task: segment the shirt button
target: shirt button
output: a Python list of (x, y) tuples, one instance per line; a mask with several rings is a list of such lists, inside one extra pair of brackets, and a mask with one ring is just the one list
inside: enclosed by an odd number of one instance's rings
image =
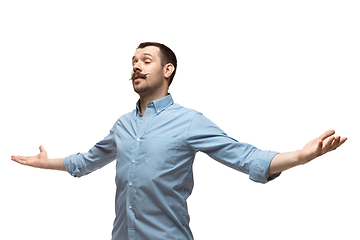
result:
[(140, 141), (140, 138), (137, 138), (137, 141)]
[(133, 206), (129, 205), (129, 209), (132, 209), (132, 207)]
[(141, 123), (142, 121), (143, 120), (138, 121)]
[(132, 183), (130, 181), (129, 186), (132, 186)]
[(158, 114), (160, 111), (161, 110), (157, 110)]
[(135, 160), (132, 160), (132, 163), (135, 163)]

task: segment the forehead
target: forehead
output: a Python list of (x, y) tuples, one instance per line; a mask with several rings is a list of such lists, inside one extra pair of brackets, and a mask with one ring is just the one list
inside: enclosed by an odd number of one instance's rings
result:
[(133, 59), (136, 58), (140, 58), (142, 56), (151, 56), (151, 57), (160, 59), (159, 53), (160, 55), (160, 49), (158, 47), (154, 46), (147, 46), (147, 47), (139, 49), (137, 49), (133, 57)]

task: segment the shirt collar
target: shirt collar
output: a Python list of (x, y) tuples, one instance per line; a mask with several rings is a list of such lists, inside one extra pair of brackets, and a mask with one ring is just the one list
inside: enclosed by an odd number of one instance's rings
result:
[[(159, 114), (168, 107), (172, 105), (174, 102), (172, 97), (171, 94), (168, 94), (168, 95), (160, 99), (158, 99), (154, 101), (149, 102), (148, 105), (149, 107), (152, 103), (155, 109), (156, 114)], [(139, 99), (136, 105), (136, 109), (139, 113), (140, 111), (140, 106), (139, 108), (140, 101)]]

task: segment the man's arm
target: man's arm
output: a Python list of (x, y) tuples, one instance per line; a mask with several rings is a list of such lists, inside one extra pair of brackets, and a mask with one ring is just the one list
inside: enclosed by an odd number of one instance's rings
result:
[(335, 131), (333, 130), (328, 130), (319, 137), (313, 140), (308, 143), (300, 150), (295, 152), (283, 153), (278, 154), (274, 156), (273, 160), (271, 161), (269, 171), (269, 175), (275, 174), (286, 170), (296, 166), (305, 164), (318, 157), (326, 153), (334, 150), (341, 145), (348, 139), (345, 137), (342, 138), (339, 136), (334, 137)]
[(38, 148), (40, 149), (40, 153), (38, 155), (34, 156), (27, 157), (23, 156), (11, 156), (11, 160), (12, 160), (20, 164), (37, 168), (48, 169), (66, 171), (65, 167), (64, 166), (64, 158), (50, 159), (48, 158), (47, 153), (42, 145)]

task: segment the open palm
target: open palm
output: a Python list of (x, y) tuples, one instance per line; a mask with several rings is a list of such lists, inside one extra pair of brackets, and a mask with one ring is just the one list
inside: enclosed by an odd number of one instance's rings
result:
[(11, 156), (11, 159), (16, 162), (20, 164), (34, 167), (39, 168), (46, 168), (46, 165), (48, 161), (48, 158), (47, 153), (42, 145), (38, 148), (40, 149), (40, 153), (38, 155), (34, 156)]
[(332, 136), (336, 133), (335, 132), (334, 130), (328, 130), (320, 136), (321, 137), (316, 138), (305, 145), (299, 152), (299, 156), (300, 164), (305, 164), (310, 161), (326, 153), (334, 150), (338, 147), (342, 145), (347, 139), (346, 137), (342, 138), (339, 136)]

